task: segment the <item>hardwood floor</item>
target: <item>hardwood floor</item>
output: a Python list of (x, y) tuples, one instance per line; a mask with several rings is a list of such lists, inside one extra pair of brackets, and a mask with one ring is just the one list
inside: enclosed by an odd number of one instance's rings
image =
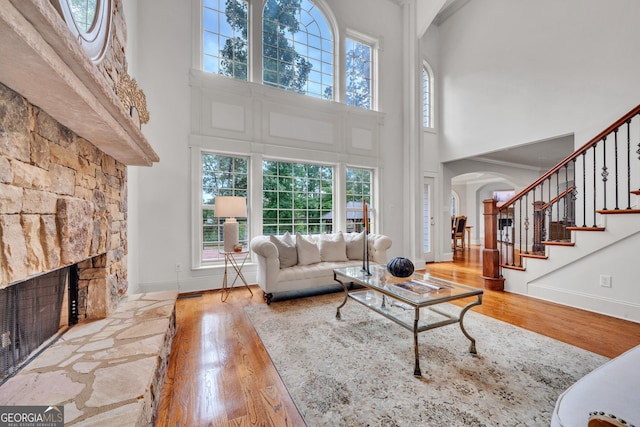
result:
[[(253, 298), (245, 287), (234, 289), (226, 302), (222, 303), (218, 292), (183, 295), (177, 302), (177, 330), (166, 380), (162, 390), (155, 426), (301, 426), (305, 425), (256, 333), (244, 313), (244, 306), (263, 304), (261, 289), (253, 286)], [(640, 324), (630, 322), (518, 295), (485, 290), (483, 304), (473, 310), (608, 357), (614, 357), (640, 343)], [(462, 250), (456, 250), (453, 262), (427, 264), (427, 271), (434, 276), (477, 287), (482, 287), (480, 249), (476, 246)]]

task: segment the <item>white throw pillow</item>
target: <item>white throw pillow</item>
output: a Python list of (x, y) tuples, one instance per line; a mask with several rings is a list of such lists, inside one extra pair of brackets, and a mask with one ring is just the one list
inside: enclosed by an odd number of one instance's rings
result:
[(307, 239), (298, 232), (296, 235), (296, 245), (298, 260), (298, 265), (308, 265), (317, 263), (321, 262), (320, 251), (317, 244), (312, 240)]
[(274, 243), (278, 250), (280, 265), (281, 269), (289, 267), (296, 265), (298, 261), (297, 256), (297, 252), (295, 243), (289, 232), (285, 232), (285, 233), (282, 237), (271, 235), (269, 237), (271, 242)]
[(339, 232), (332, 236), (326, 234), (322, 235), (319, 242), (321, 261), (331, 261), (335, 262), (344, 261), (348, 261), (346, 250), (346, 243), (342, 232)]
[(350, 237), (345, 237), (346, 243), (346, 250), (347, 256), (349, 260), (362, 260), (364, 257), (364, 245), (365, 235), (364, 231), (355, 235), (350, 235)]

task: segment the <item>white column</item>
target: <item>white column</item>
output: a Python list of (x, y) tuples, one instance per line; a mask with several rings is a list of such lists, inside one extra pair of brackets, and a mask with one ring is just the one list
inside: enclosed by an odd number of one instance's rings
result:
[(424, 262), (422, 246), (423, 226), (423, 194), (422, 189), (423, 175), (422, 164), (421, 121), (419, 120), (421, 97), (420, 65), (419, 44), (417, 37), (417, 6), (415, 0), (406, 0), (403, 4), (403, 62), (402, 66), (403, 86), (403, 104), (405, 108), (403, 112), (403, 161), (404, 165), (403, 174), (404, 191), (403, 196), (405, 209), (403, 209), (403, 235), (405, 256), (411, 259), (418, 268), (422, 268)]

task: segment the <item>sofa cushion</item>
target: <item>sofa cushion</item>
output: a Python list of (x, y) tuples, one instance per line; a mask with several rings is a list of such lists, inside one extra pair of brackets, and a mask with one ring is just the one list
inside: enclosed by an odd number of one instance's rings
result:
[(296, 245), (298, 261), (297, 264), (302, 266), (307, 265), (313, 264), (321, 262), (320, 250), (318, 246), (315, 241), (306, 238), (299, 233), (296, 233)]
[(319, 245), (321, 260), (324, 262), (339, 262), (348, 261), (346, 250), (346, 243), (342, 232), (339, 232), (333, 235), (323, 234), (320, 238)]
[(297, 254), (296, 246), (289, 232), (285, 232), (285, 233), (282, 237), (271, 235), (269, 237), (270, 241), (277, 247), (278, 251), (278, 256), (280, 263), (280, 267), (281, 269), (290, 267), (296, 265), (298, 261)]
[(346, 253), (349, 260), (363, 260), (364, 256), (364, 248), (365, 234), (363, 230), (361, 233), (355, 234), (353, 233), (345, 235), (346, 247)]

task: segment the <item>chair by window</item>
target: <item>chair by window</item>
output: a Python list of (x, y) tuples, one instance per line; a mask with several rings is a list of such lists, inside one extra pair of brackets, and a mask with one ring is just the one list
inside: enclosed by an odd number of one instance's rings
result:
[(452, 232), (453, 248), (455, 249), (459, 247), (461, 248), (465, 248), (465, 229), (467, 217), (465, 216), (458, 216), (455, 220), (455, 226)]

